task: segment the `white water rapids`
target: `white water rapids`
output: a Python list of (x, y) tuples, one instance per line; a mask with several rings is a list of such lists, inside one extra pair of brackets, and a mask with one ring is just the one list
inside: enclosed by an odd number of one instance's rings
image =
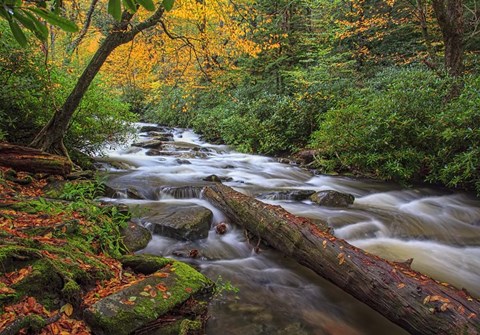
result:
[[(232, 179), (224, 184), (253, 196), (274, 191), (297, 190), (333, 190), (353, 194), (357, 200), (348, 208), (330, 208), (317, 206), (308, 201), (274, 200), (261, 200), (269, 203), (280, 205), (293, 214), (310, 218), (327, 220), (336, 236), (345, 239), (354, 245), (385, 258), (395, 260), (414, 258), (412, 268), (480, 296), (480, 201), (468, 195), (425, 188), (403, 189), (396, 185), (358, 179), (317, 175), (294, 166), (279, 163), (271, 158), (237, 153), (224, 146), (212, 145), (202, 141), (190, 130), (173, 129), (175, 145), (169, 146), (169, 152), (154, 156), (146, 156), (147, 149), (129, 147), (108, 151), (106, 160), (128, 163), (132, 168), (118, 169), (108, 167), (110, 185), (119, 189), (134, 188), (148, 200), (114, 199), (108, 200), (130, 204), (146, 204), (150, 206), (162, 203), (182, 205), (192, 203), (205, 206), (214, 212), (213, 224), (225, 221), (224, 215), (202, 199), (184, 193), (180, 200), (163, 194), (161, 189), (167, 186), (200, 186), (208, 184), (203, 179), (211, 174)], [(181, 259), (191, 263), (214, 281), (221, 275), (223, 284), (230, 283), (240, 291), (236, 294), (226, 290), (211, 303), (207, 332), (211, 335), (310, 334), (338, 334), (393, 335), (406, 333), (369, 308), (294, 261), (284, 257), (277, 251), (268, 249), (255, 253), (240, 229), (230, 225), (226, 235), (218, 235), (211, 229), (208, 238), (192, 242), (179, 241), (156, 235), (143, 252), (173, 257), (173, 251), (197, 249), (203, 257), (196, 259)], [(141, 140), (148, 140), (145, 133)]]

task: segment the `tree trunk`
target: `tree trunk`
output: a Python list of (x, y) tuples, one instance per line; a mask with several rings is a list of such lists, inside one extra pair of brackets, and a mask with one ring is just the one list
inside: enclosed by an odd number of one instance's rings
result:
[(9, 144), (1, 143), (0, 146), (0, 165), (10, 167), (18, 171), (23, 171), (35, 173), (44, 173), (58, 175), (66, 175), (70, 173), (72, 168), (72, 165), (70, 161), (64, 157), (46, 153), (36, 149)]
[(30, 145), (41, 150), (68, 157), (68, 154), (63, 142), (64, 137), (73, 114), (80, 103), (89, 86), (105, 61), (114, 49), (123, 44), (130, 42), (140, 32), (157, 24), (163, 15), (163, 9), (160, 5), (156, 12), (146, 20), (141, 23), (130, 28), (130, 21), (133, 15), (125, 11), (122, 16), (122, 20), (114, 26), (92, 58), (77, 82), (77, 83), (61, 108), (56, 111), (51, 119), (43, 129), (37, 135)]
[(480, 310), (480, 301), (469, 296), (467, 292), (458, 290), (447, 284), (441, 283), (410, 269), (409, 264), (390, 262), (359, 249), (321, 229), (309, 220), (292, 215), (278, 206), (268, 205), (235, 191), (228, 187), (219, 184), (215, 186), (205, 188), (204, 197), (224, 212), (231, 221), (244, 227), (250, 232), (317, 273), (389, 319), (413, 334), (431, 335), (446, 334), (479, 334), (480, 324), (479, 316)]
[(464, 44), (463, 46), (464, 31), (463, 0), (432, 0), (432, 4), (434, 11), (436, 17), (441, 30), (445, 48), (445, 57), (444, 61), (447, 72), (454, 77), (460, 77), (463, 73)]

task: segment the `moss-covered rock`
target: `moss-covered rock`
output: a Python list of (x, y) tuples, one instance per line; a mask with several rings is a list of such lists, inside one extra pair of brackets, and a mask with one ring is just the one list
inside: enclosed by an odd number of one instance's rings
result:
[(173, 261), (167, 267), (136, 284), (110, 295), (91, 306), (85, 312), (85, 320), (96, 334), (106, 334), (125, 335), (155, 320), (183, 303), (192, 296), (199, 296), (211, 291), (213, 283), (207, 278), (188, 265), (180, 262)]

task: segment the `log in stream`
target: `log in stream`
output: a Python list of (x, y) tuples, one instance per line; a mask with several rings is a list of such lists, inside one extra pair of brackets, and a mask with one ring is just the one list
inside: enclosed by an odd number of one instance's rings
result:
[(308, 219), (295, 216), (280, 207), (263, 203), (221, 184), (204, 188), (204, 197), (225, 213), (231, 222), (241, 226), (276, 249), (293, 258), (301, 264), (309, 268), (411, 333), (425, 335), (454, 334), (467, 334), (472, 335), (480, 333), (480, 301), (470, 296), (466, 290), (459, 290), (446, 283), (442, 283), (411, 269), (409, 262), (392, 262), (368, 253), (351, 245), (344, 240), (335, 237), (324, 227), (319, 226)]

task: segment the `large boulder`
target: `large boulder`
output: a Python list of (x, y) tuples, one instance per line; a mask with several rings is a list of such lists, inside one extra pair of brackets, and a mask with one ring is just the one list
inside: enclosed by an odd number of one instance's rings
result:
[(206, 238), (208, 235), (213, 214), (210, 210), (204, 207), (195, 205), (189, 206), (166, 206), (160, 207), (149, 214), (143, 220), (152, 224), (153, 230), (154, 233), (181, 240), (194, 240)]
[(85, 310), (84, 315), (86, 321), (95, 334), (106, 335), (127, 335), (166, 314), (178, 307), (188, 300), (197, 298), (201, 299), (208, 295), (212, 292), (213, 284), (210, 280), (186, 264), (171, 260), (167, 266), (139, 282), (112, 294), (100, 300)]
[(321, 191), (314, 193), (316, 194), (311, 195), (310, 200), (318, 205), (322, 206), (333, 207), (347, 207), (354, 202), (355, 198), (353, 195), (339, 192), (331, 190), (324, 190), (326, 191)]

